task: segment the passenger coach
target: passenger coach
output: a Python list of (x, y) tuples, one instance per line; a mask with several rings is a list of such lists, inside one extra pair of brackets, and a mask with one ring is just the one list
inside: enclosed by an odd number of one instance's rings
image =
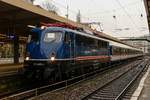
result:
[(126, 60), (127, 59), (139, 57), (144, 55), (143, 54), (142, 50), (138, 49), (140, 48), (135, 48), (135, 47), (123, 44), (112, 41), (109, 42), (110, 46), (110, 52), (111, 60), (112, 62), (117, 61)]

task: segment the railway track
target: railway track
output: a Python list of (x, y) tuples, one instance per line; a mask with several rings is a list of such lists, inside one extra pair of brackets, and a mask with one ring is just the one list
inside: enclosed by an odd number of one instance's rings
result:
[[(55, 90), (65, 88), (76, 84), (82, 81), (86, 80), (87, 76), (91, 75), (90, 74), (94, 75), (92, 74), (97, 72), (91, 72), (93, 73), (89, 73), (84, 75), (78, 76), (80, 77), (75, 77), (75, 78), (63, 81), (57, 83), (44, 86), (29, 90), (19, 93), (9, 96), (5, 98), (3, 98), (4, 100), (9, 99), (13, 99), (17, 100), (24, 99), (36, 96), (42, 94), (40, 93), (44, 93), (48, 91), (53, 91), (51, 90), (57, 89)], [(100, 72), (98, 71), (97, 71), (98, 73)], [(110, 68), (109, 70), (111, 70)], [(92, 75), (91, 77), (93, 77)], [(88, 78), (90, 78), (89, 76)], [(113, 70), (113, 67), (112, 68)], [(114, 68), (115, 70), (115, 67)], [(72, 84), (73, 83), (75, 84)]]
[[(27, 90), (23, 92), (18, 93), (16, 89), (16, 91), (8, 92), (1, 94), (0, 97), (1, 98), (5, 100), (10, 99), (20, 100), (21, 99), (28, 98), (39, 95), (39, 94), (49, 91), (59, 88), (60, 89), (66, 86), (67, 86), (67, 87), (75, 84), (71, 84), (75, 82), (76, 85), (78, 83), (77, 80), (81, 80), (82, 82), (82, 78), (84, 80), (83, 78), (90, 76), (90, 74), (92, 75), (98, 72), (96, 70), (95, 72), (90, 73), (86, 74), (70, 79), (64, 81), (58, 82), (57, 83), (44, 86), (39, 87), (34, 89)], [(20, 89), (21, 91), (26, 89), (22, 88), (18, 88), (18, 92)], [(121, 63), (117, 64), (116, 64), (112, 66), (113, 69), (113, 66), (121, 65), (119, 64)], [(15, 95), (10, 95), (9, 97), (9, 94), (13, 94)], [(100, 70), (98, 70), (99, 73)], [(6, 98), (3, 98), (4, 97)]]
[(113, 79), (117, 76), (118, 76), (123, 73), (127, 70), (128, 70), (134, 66), (136, 66), (142, 62), (140, 59), (139, 61), (135, 61), (131, 63), (125, 64), (127, 65), (118, 66), (117, 68), (105, 70), (105, 71), (96, 75), (92, 76), (92, 77), (81, 82), (77, 84), (73, 84), (72, 86), (68, 86), (62, 89), (60, 89), (48, 92), (48, 93), (41, 94), (40, 96), (33, 97), (29, 100), (38, 100), (36, 99), (41, 100), (45, 99), (48, 100), (80, 100), (87, 96), (87, 95), (91, 93), (95, 90), (97, 90), (97, 88), (101, 87), (112, 80)]
[(120, 100), (124, 98), (125, 94), (130, 87), (135, 81), (142, 72), (146, 66), (147, 62), (144, 62), (139, 65), (126, 72), (113, 80), (103, 86), (104, 87), (99, 88), (95, 91), (90, 94), (82, 99), (83, 100)]
[(150, 62), (148, 62), (147, 65), (147, 67), (145, 67), (141, 74), (139, 76), (134, 82), (132, 86), (131, 84), (131, 88), (130, 86), (129, 88), (124, 95), (122, 99), (123, 100), (130, 100), (133, 94), (139, 85), (141, 79), (147, 71), (148, 69), (148, 65), (150, 65)]

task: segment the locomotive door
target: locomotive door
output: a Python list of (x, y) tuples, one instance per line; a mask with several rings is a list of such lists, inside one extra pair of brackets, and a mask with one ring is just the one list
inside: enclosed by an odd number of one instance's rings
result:
[(70, 54), (68, 56), (71, 60), (70, 59), (70, 63), (74, 64), (75, 62), (75, 58), (74, 60), (75, 56), (75, 34), (71, 32), (65, 32), (65, 41), (67, 45), (67, 47), (68, 49), (66, 50), (69, 50), (67, 54)]
[(73, 64), (75, 64), (75, 34), (71, 32), (70, 33), (70, 58), (72, 59), (71, 62)]

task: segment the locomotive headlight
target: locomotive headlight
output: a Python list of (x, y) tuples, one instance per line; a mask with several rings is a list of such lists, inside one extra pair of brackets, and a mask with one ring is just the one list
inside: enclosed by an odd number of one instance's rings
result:
[(55, 52), (52, 52), (50, 58), (51, 61), (54, 61), (55, 59)]
[(30, 53), (28, 51), (25, 56), (25, 60), (29, 60), (30, 58)]
[(25, 60), (29, 60), (31, 58), (27, 57), (26, 56)]
[(43, 31), (46, 27), (47, 26), (41, 26), (41, 28)]
[(55, 57), (51, 57), (50, 60), (53, 61), (55, 60)]

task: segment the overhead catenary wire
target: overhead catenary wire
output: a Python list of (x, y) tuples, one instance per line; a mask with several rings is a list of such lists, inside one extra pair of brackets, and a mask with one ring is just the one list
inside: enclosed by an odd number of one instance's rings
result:
[(126, 10), (124, 7), (124, 5), (123, 7), (119, 0), (115, 0), (119, 5), (128, 17), (131, 21), (135, 29), (135, 30), (140, 31), (136, 28), (138, 28), (136, 24), (130, 15)]
[[(119, 6), (118, 8), (110, 10), (101, 11), (95, 12), (91, 12), (93, 13), (88, 12), (88, 14), (95, 14), (93, 15), (97, 14), (95, 15), (99, 14), (97, 15), (101, 14), (103, 14), (107, 13), (105, 14), (111, 13), (115, 11), (119, 11), (123, 9), (119, 9), (121, 8)], [(137, 5), (137, 4), (142, 3), (138, 1), (140, 0), (137, 0), (137, 1), (124, 5), (124, 8), (126, 8)]]
[[(64, 5), (55, 1), (50, 1), (52, 2), (57, 5), (58, 5), (67, 10), (68, 8), (68, 15), (70, 11), (71, 13), (77, 15), (78, 13), (78, 12), (73, 10), (69, 8), (68, 2), (66, 0), (67, 6)], [(90, 18), (86, 16), (83, 16), (82, 14), (82, 18), (84, 18), (88, 20), (90, 20)]]
[[(106, 14), (111, 13), (113, 13), (115, 10), (115, 12), (118, 11), (123, 10), (129, 18), (131, 21), (135, 29), (135, 31), (136, 29), (138, 33), (140, 31), (137, 26), (136, 23), (135, 23), (133, 18), (132, 17), (133, 16), (139, 16), (139, 13), (138, 15), (136, 14), (132, 14), (132, 15), (131, 17), (131, 14), (129, 14), (126, 10), (126, 8), (128, 8), (132, 6), (137, 6), (137, 4), (139, 5), (141, 2), (141, 1), (139, 0), (132, 2), (124, 5), (123, 7), (119, 1), (119, 6), (121, 6), (115, 9), (109, 10), (106, 11), (106, 10), (102, 12), (99, 12), (89, 13), (93, 15), (93, 18), (92, 16), (90, 17), (98, 20), (99, 18), (98, 14), (99, 16), (100, 14), (103, 15), (106, 13)], [(114, 16), (116, 17), (117, 16), (118, 18), (118, 14), (116, 15), (112, 14), (114, 15), (112, 17), (114, 18)], [(138, 7), (142, 7), (140, 6), (138, 6)], [(128, 28), (127, 30), (129, 30)], [(118, 2), (117, 1), (117, 3), (118, 3)], [(143, 14), (142, 15), (143, 17)], [(96, 15), (96, 16), (95, 17), (95, 15)], [(106, 16), (105, 15), (105, 17), (106, 17)], [(115, 17), (115, 19), (116, 19), (116, 18)], [(124, 30), (124, 29), (123, 28), (123, 30)], [(125, 28), (125, 30), (126, 30), (126, 29)]]
[[(73, 10), (69, 8), (69, 10), (68, 7), (69, 6), (67, 0), (66, 1), (67, 6), (55, 1), (50, 1), (52, 2), (57, 5), (58, 5), (63, 8), (67, 10), (68, 9), (68, 10), (71, 14), (72, 13), (76, 15), (78, 12)], [(117, 9), (109, 10), (101, 12), (89, 13), (92, 14), (96, 14), (96, 13), (100, 14), (114, 12), (114, 10), (117, 11), (122, 9), (119, 8), (115, 8)], [(125, 9), (124, 8), (135, 5), (135, 4), (139, 3), (139, 0), (136, 1), (129, 4), (126, 5), (128, 6), (123, 7), (125, 6), (120, 5), (121, 4), (119, 1), (119, 5), (121, 6), (121, 8)], [(82, 15), (82, 18), (85, 18), (89, 20), (90, 18), (87, 16)], [(127, 15), (131, 17), (128, 13)], [(117, 1), (118, 3), (118, 0)], [(126, 10), (125, 11), (126, 13)]]
[[(107, 13), (105, 14), (109, 13), (114, 12), (114, 9), (111, 10), (107, 10), (97, 13), (99, 12), (96, 12), (90, 11), (93, 12), (93, 13), (88, 12), (89, 15), (90, 13), (90, 16), (84, 14), (83, 15), (81, 10), (82, 20), (83, 18), (84, 20), (85, 21), (89, 21), (87, 22), (93, 21), (97, 20), (95, 19), (100, 20), (100, 17), (102, 17), (97, 15), (102, 14)], [(67, 5), (68, 7), (69, 5), (69, 4), (68, 0), (65, 0), (65, 3), (58, 2), (54, 0), (53, 0), (49, 2), (52, 2), (59, 7), (61, 8), (59, 9), (66, 9), (65, 11), (67, 11)], [(124, 6), (116, 8), (115, 11), (119, 11), (123, 9), (119, 9), (123, 7), (126, 11), (126, 7), (127, 8), (133, 6), (137, 4), (139, 4), (139, 0), (137, 0), (135, 1), (124, 5)], [(78, 12), (74, 10), (69, 7), (68, 12), (68, 15), (70, 12), (70, 15), (69, 20), (70, 18), (74, 20), (76, 19), (74, 19)], [(130, 20), (132, 20), (132, 24), (133, 24), (135, 29), (139, 31), (137, 28), (139, 28), (134, 26), (137, 26), (132, 17), (130, 14), (127, 14), (129, 18), (130, 15)], [(65, 16), (63, 11), (62, 16)], [(95, 18), (91, 16), (93, 16), (94, 14)], [(118, 13), (116, 16), (118, 17)], [(128, 13), (129, 12), (125, 11), (126, 12)], [(66, 12), (65, 14), (67, 14)], [(98, 16), (95, 16), (96, 15)]]

